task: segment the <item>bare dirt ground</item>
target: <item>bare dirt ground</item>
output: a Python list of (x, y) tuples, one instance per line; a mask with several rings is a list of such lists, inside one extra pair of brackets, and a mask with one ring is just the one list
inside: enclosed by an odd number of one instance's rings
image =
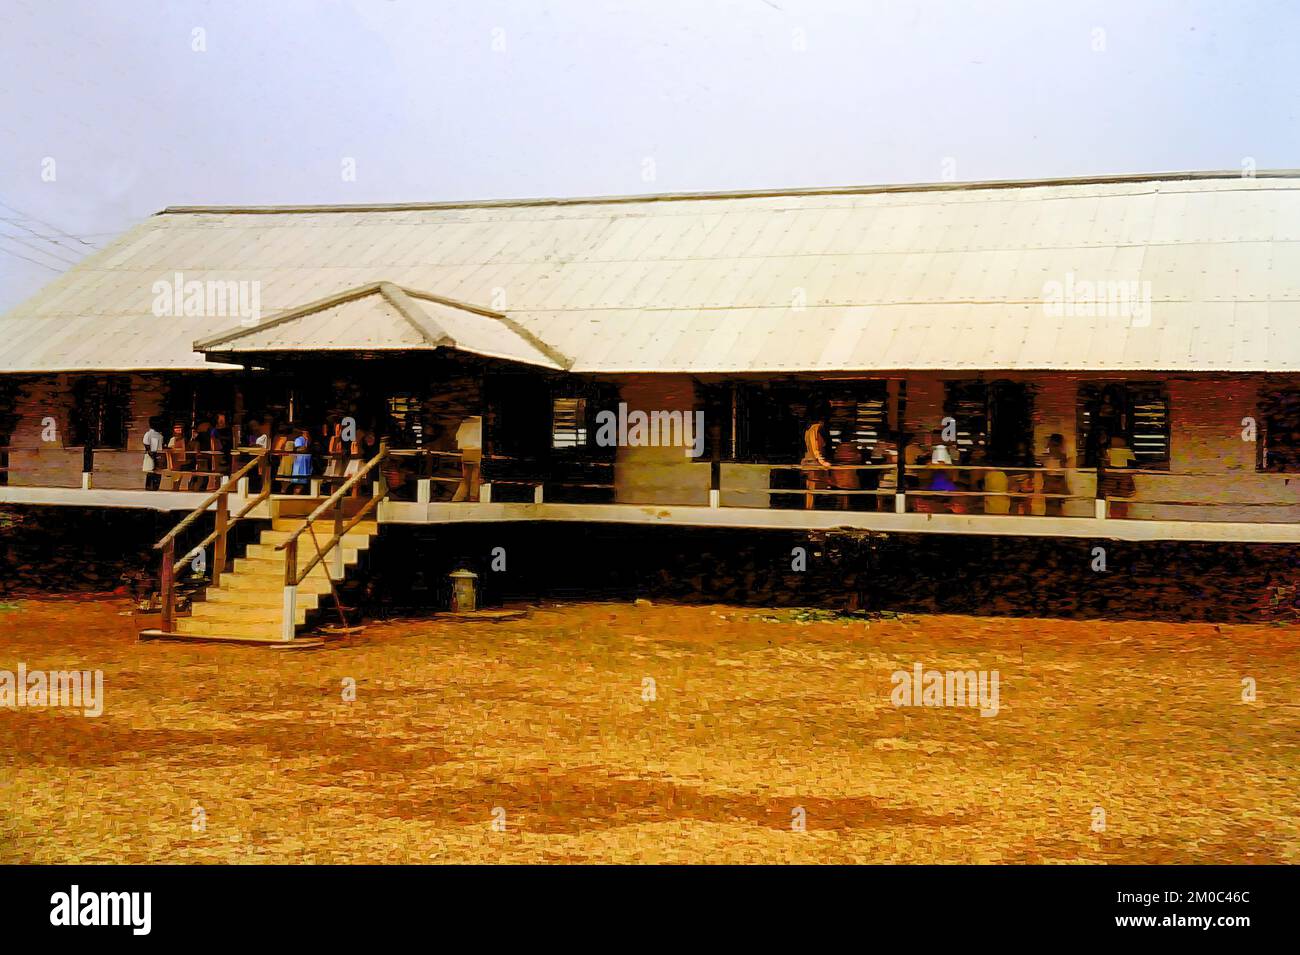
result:
[[(372, 625), (362, 634), (313, 652), (135, 641), (135, 621), (125, 600), (13, 599), (0, 605), (0, 670), (98, 668), (105, 673), (105, 714), (93, 719), (66, 710), (0, 709), (0, 861), (71, 862), (1300, 862), (1300, 635), (1294, 627), (1085, 622), (932, 616), (808, 622), (787, 611), (594, 603), (534, 609), (527, 619), (495, 624), (424, 620)], [(1000, 711), (990, 719), (969, 708), (894, 708), (890, 675), (916, 662), (938, 669), (999, 670)], [(1255, 679), (1257, 702), (1242, 702), (1242, 679)], [(346, 680), (355, 680), (355, 701), (343, 699)], [(802, 808), (807, 831), (791, 829)]]

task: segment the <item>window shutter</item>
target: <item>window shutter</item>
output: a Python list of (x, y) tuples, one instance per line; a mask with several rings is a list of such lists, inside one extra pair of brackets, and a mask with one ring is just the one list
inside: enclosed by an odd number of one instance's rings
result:
[[(389, 414), (398, 427), (398, 433), (406, 440), (413, 440), (415, 448), (421, 448), (425, 446), (424, 427), (422, 416), (422, 401), (407, 391), (387, 396), (386, 402)], [(410, 435), (402, 434), (409, 427)], [(394, 440), (399, 436), (393, 435)]]
[(951, 417), (956, 421), (957, 447), (963, 451), (971, 450), (980, 435), (988, 436), (988, 385), (983, 381), (951, 381), (946, 383), (945, 416)]
[(1262, 421), (1257, 437), (1257, 469), (1276, 472), (1300, 472), (1300, 389), (1281, 389), (1261, 392), (1259, 405)]
[(1133, 382), (1128, 384), (1130, 419), (1128, 423), (1129, 443), (1140, 467), (1168, 468), (1170, 459), (1170, 433), (1168, 393), (1162, 384), (1157, 382)]
[(552, 418), (552, 447), (557, 449), (585, 447), (588, 441), (587, 418), (587, 402), (585, 398), (558, 397), (553, 399)]
[(868, 398), (838, 397), (830, 400), (830, 434), (834, 440), (850, 440), (868, 453), (880, 439), (885, 428), (887, 403), (885, 398)]

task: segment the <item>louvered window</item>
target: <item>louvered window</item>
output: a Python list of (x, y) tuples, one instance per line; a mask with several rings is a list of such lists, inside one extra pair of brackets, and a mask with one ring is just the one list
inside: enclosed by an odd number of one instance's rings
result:
[[(1033, 464), (1033, 436), (1032, 413), (1034, 398), (1033, 389), (1026, 383), (1000, 379), (988, 382), (978, 380), (946, 382), (944, 416), (954, 418), (956, 433), (956, 448), (949, 447), (959, 461), (969, 463), (973, 449), (980, 447), (984, 450), (986, 463), (1013, 466), (1028, 466)], [(942, 433), (941, 421), (935, 427)]]
[(424, 425), (422, 419), (422, 402), (408, 391), (387, 396), (388, 414), (392, 420), (393, 426), (391, 439), (394, 447), (415, 448), (423, 448), (425, 443)]
[(868, 455), (882, 435), (886, 427), (887, 405), (887, 394), (881, 381), (880, 394), (837, 395), (829, 399), (830, 412), (829, 430), (832, 440), (836, 442), (847, 440), (856, 444)]
[(586, 447), (588, 440), (587, 415), (587, 398), (557, 397), (552, 400), (552, 447), (556, 449)]
[(1161, 382), (1129, 383), (1128, 390), (1130, 418), (1129, 443), (1137, 459), (1137, 466), (1144, 468), (1168, 469), (1170, 453), (1169, 404), (1167, 392)]
[(1282, 389), (1262, 393), (1260, 397), (1260, 421), (1257, 429), (1258, 457), (1257, 464), (1260, 470), (1293, 473), (1300, 472), (1300, 389)]
[(17, 387), (11, 379), (0, 378), (0, 486), (5, 486), (8, 482), (9, 454), (8, 450), (14, 425), (16, 421)]
[(986, 443), (988, 431), (988, 403), (989, 393), (987, 383), (980, 381), (952, 381), (946, 383), (946, 389), (944, 409), (945, 417), (952, 417), (955, 423), (957, 451), (968, 452), (978, 443)]
[(888, 421), (888, 384), (885, 380), (865, 379), (779, 380), (761, 383), (742, 383), (737, 386), (736, 453), (739, 460), (767, 463), (797, 463), (804, 455), (805, 433), (813, 415), (825, 411), (828, 418), (828, 436), (834, 445), (847, 440), (858, 446), (864, 458), (869, 456), (876, 443), (886, 433)]
[(122, 449), (126, 447), (129, 422), (130, 379), (124, 376), (82, 377), (73, 384), (73, 404), (69, 415), (68, 446), (90, 446), (106, 449)]
[(1146, 469), (1168, 469), (1170, 460), (1170, 439), (1169, 399), (1167, 387), (1162, 382), (1113, 382), (1109, 383), (1083, 383), (1079, 385), (1077, 405), (1077, 459), (1086, 467), (1095, 467), (1114, 437), (1120, 437), (1136, 457), (1135, 467)]

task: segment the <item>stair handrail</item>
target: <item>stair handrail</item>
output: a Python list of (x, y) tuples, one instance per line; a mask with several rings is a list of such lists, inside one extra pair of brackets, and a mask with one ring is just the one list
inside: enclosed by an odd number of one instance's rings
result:
[[(199, 518), (219, 497), (230, 494), (230, 488), (236, 485), (238, 480), (250, 472), (262, 459), (267, 454), (266, 449), (259, 449), (249, 452), (253, 456), (227, 479), (226, 483), (212, 493), (169, 532), (154, 545), (154, 550), (163, 549), (166, 544), (172, 541), (184, 530)], [(265, 489), (257, 497), (264, 497), (266, 493)]]
[[(265, 448), (250, 451), (252, 458), (224, 480), (220, 487), (208, 496), (154, 545), (154, 549), (162, 551), (159, 585), (162, 616), (161, 627), (164, 632), (172, 632), (174, 628), (176, 575), (185, 564), (210, 544), (216, 543), (212, 571), (212, 583), (218, 585), (226, 560), (226, 542), (230, 529), (256, 507), (269, 497), (271, 489), (269, 474), (264, 467), (262, 485), (258, 494), (247, 502), (233, 517), (229, 517), (229, 496), (240, 480), (255, 468), (263, 466), (269, 459)], [(214, 503), (218, 506), (214, 530), (178, 560), (175, 556), (175, 542), (178, 536), (201, 517)]]
[[(390, 453), (386, 439), (380, 439), (378, 452), (306, 517), (301, 525), (290, 533), (289, 537), (274, 548), (278, 551), (286, 550), (284, 583), (286, 587), (297, 587), (304, 581), (310, 572), (335, 546), (341, 546), (342, 537), (355, 526), (389, 494), (390, 489), (382, 478), (382, 471), (380, 481), (381, 487), (353, 517), (345, 523), (342, 519), (342, 507), (346, 493), (356, 486), (388, 457)], [(312, 528), (313, 523), (333, 507), (335, 513), (335, 532), (322, 548), (317, 540), (317, 554), (299, 571), (297, 564), (298, 541), (301, 535)]]

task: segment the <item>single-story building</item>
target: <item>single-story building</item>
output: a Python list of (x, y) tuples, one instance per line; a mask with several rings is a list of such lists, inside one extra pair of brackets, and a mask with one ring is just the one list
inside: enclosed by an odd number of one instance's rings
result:
[[(0, 502), (212, 510), (272, 519), (286, 541), (307, 529), (303, 517), (382, 451), (390, 467), (374, 466), (342, 496), (379, 496), (350, 534), (391, 522), (547, 520), (1181, 540), (1300, 543), (1300, 173), (1200, 173), (732, 193), (358, 206), (169, 208), (140, 224), (0, 319)], [(151, 424), (178, 449), (156, 457), (160, 488), (145, 490), (144, 439)], [(303, 607), (298, 596), (285, 612), (290, 632)], [(228, 632), (234, 620), (218, 616), (207, 632)], [(283, 569), (286, 548), (263, 555)], [(253, 462), (261, 435), (270, 458)]]

